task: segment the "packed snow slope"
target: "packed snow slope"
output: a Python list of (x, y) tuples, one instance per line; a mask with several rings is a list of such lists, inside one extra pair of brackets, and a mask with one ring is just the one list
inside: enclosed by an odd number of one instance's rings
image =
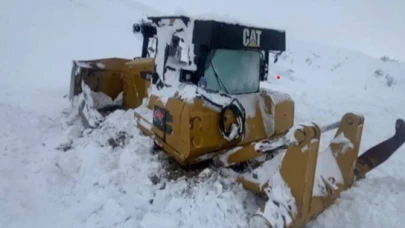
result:
[[(0, 80), (0, 227), (9, 228), (122, 227), (140, 228), (211, 227), (246, 227), (248, 216), (257, 209), (252, 195), (232, 181), (233, 175), (229, 171), (215, 172), (207, 170), (199, 176), (172, 181), (158, 178), (165, 172), (164, 165), (167, 160), (162, 154), (150, 153), (152, 141), (141, 135), (135, 126), (132, 111), (116, 111), (99, 128), (92, 131), (84, 131), (71, 111), (67, 97), (72, 59), (88, 59), (102, 57), (134, 57), (140, 54), (140, 43), (131, 31), (131, 25), (144, 15), (157, 12), (146, 5), (133, 1), (82, 1), (76, 0), (56, 2), (52, 0), (30, 1), (15, 0), (0, 3)], [(405, 63), (388, 60), (375, 59), (353, 51), (323, 46), (319, 44), (289, 40), (287, 52), (281, 56), (278, 64), (271, 64), (269, 79), (262, 87), (289, 92), (296, 102), (296, 123), (315, 122), (321, 125), (338, 120), (346, 112), (352, 111), (365, 114), (365, 125), (361, 150), (366, 149), (393, 134), (395, 118), (405, 117)], [(405, 147), (402, 147), (392, 158), (347, 192), (330, 208), (307, 227), (401, 227), (405, 222)], [(329, 134), (322, 139), (328, 141)]]

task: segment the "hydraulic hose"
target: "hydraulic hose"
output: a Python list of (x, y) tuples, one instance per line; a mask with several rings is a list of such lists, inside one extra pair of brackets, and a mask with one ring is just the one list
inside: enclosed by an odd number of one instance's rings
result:
[[(245, 121), (246, 123), (246, 114), (245, 110), (243, 106), (238, 100), (238, 99), (230, 97), (231, 96), (224, 94), (220, 94), (233, 100), (229, 104), (225, 105), (221, 105), (215, 102), (202, 94), (200, 94), (201, 97), (208, 102), (214, 106), (220, 109), (219, 124), (219, 129), (222, 135), (229, 141), (231, 141), (240, 137), (244, 135), (246, 130)], [(236, 118), (238, 125), (237, 133), (234, 137), (230, 138), (231, 137), (233, 132), (232, 126), (232, 124), (230, 128), (226, 128), (225, 126), (226, 118), (225, 114), (227, 110), (230, 110)]]

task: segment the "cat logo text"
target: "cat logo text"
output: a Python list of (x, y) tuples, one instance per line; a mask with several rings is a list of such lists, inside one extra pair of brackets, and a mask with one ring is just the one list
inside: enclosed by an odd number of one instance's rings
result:
[(260, 40), (262, 32), (263, 31), (258, 30), (250, 29), (245, 28), (243, 31), (243, 44), (244, 46), (253, 47), (260, 47)]

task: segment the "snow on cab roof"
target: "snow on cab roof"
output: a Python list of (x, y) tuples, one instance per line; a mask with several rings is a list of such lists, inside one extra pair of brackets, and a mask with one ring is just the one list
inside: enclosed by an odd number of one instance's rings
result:
[(258, 28), (271, 30), (275, 30), (281, 32), (285, 32), (285, 30), (264, 26), (259, 26), (258, 24), (254, 24), (240, 19), (236, 19), (231, 17), (228, 15), (220, 15), (213, 13), (197, 14), (193, 15), (189, 15), (183, 12), (179, 13), (173, 14), (164, 14), (160, 15), (158, 14), (153, 16), (149, 16), (148, 19), (152, 20), (157, 19), (155, 20), (162, 19), (182, 19), (184, 22), (192, 20), (209, 21), (213, 21), (225, 23), (229, 24), (245, 26), (254, 28)]

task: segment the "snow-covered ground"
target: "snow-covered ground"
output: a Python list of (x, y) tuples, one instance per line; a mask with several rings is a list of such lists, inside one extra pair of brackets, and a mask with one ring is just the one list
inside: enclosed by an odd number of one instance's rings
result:
[[(160, 162), (162, 155), (151, 153), (151, 140), (141, 135), (136, 128), (131, 111), (114, 113), (96, 130), (82, 132), (79, 124), (70, 114), (70, 106), (67, 97), (72, 59), (88, 59), (102, 57), (119, 57), (132, 58), (140, 53), (140, 41), (132, 34), (131, 25), (146, 14), (159, 12), (145, 4), (129, 0), (103, 0), (98, 2), (91, 0), (48, 0), (32, 1), (15, 0), (0, 3), (0, 228), (96, 227), (100, 228), (115, 227), (169, 228), (180, 227), (247, 227), (247, 217), (256, 210), (253, 195), (227, 178), (228, 172), (214, 173), (189, 180), (166, 181), (162, 180), (157, 184), (152, 183), (166, 170)], [(336, 121), (347, 111), (359, 112), (365, 114), (365, 125), (361, 147), (362, 151), (393, 134), (395, 118), (405, 117), (405, 63), (376, 59), (354, 51), (289, 39), (288, 50), (277, 63), (271, 65), (269, 81), (261, 86), (289, 92), (296, 102), (296, 123), (315, 121), (321, 125)], [(405, 220), (405, 147), (402, 147), (390, 160), (376, 170), (372, 171), (366, 180), (357, 183), (356, 187), (344, 193), (336, 203), (307, 227), (401, 227)], [(60, 145), (72, 145), (65, 153)], [(329, 139), (331, 135), (325, 135), (324, 141)]]

